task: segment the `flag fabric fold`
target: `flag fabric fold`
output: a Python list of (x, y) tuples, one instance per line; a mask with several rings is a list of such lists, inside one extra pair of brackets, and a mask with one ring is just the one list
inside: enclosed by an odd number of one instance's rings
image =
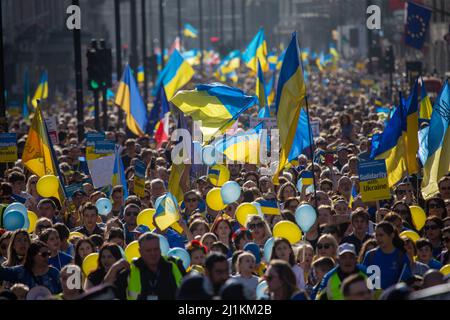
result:
[(47, 71), (43, 71), (40, 77), (39, 83), (37, 88), (32, 99), (32, 104), (35, 109), (38, 105), (37, 100), (43, 100), (48, 98), (48, 76)]

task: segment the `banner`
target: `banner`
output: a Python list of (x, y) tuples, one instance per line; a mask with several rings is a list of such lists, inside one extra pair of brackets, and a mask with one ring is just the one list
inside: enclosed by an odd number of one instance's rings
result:
[(368, 161), (360, 163), (359, 168), (360, 192), (363, 202), (371, 202), (379, 200), (390, 199), (391, 197), (387, 176), (387, 171), (386, 167), (385, 160), (377, 160), (373, 161)]
[(144, 161), (138, 160), (135, 163), (134, 185), (134, 193), (141, 198), (145, 196), (145, 173), (146, 169)]
[(17, 145), (17, 137), (16, 133), (0, 133), (0, 163), (5, 163), (14, 162), (18, 160)]

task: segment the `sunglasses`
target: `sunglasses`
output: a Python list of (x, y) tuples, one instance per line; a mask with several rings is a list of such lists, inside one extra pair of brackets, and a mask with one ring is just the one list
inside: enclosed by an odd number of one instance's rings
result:
[(262, 228), (264, 225), (264, 223), (260, 222), (261, 223), (251, 224), (247, 227), (251, 230), (253, 230), (257, 228)]
[(189, 198), (191, 199), (186, 199), (185, 202), (189, 203), (190, 202), (191, 203), (196, 202), (199, 200), (195, 198)]
[(50, 252), (48, 251), (44, 252), (40, 252), (37, 254), (44, 258), (46, 258), (50, 256)]
[(128, 212), (124, 215), (129, 216), (136, 216), (137, 217), (139, 213), (140, 212)]
[(433, 209), (442, 208), (442, 206), (440, 206), (440, 205), (436, 203), (431, 203), (433, 204), (429, 204), (428, 207), (429, 209)]
[(327, 243), (325, 244), (317, 244), (317, 247), (319, 250), (324, 249), (328, 249), (332, 247), (332, 244)]
[(439, 228), (439, 226), (437, 225), (426, 225), (424, 228), (425, 231), (430, 230), (438, 230)]

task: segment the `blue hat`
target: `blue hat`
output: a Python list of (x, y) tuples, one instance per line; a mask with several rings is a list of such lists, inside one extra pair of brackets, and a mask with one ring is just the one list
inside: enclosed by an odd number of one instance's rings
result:
[(135, 233), (144, 234), (142, 233), (150, 232), (150, 231), (149, 227), (148, 227), (144, 225), (139, 225), (132, 231)]
[(259, 264), (261, 261), (261, 254), (259, 246), (255, 243), (252, 242), (248, 243), (244, 246), (244, 251), (246, 251), (250, 252), (255, 256), (256, 260), (256, 264)]

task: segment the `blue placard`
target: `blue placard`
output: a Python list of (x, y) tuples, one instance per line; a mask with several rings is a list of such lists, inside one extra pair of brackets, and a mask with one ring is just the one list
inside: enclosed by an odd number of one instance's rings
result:
[(0, 133), (0, 147), (6, 147), (17, 146), (17, 134), (15, 133)]
[(115, 143), (110, 141), (99, 141), (94, 143), (94, 153), (97, 154), (111, 154), (115, 152)]
[(135, 175), (140, 178), (145, 178), (145, 175), (146, 167), (144, 162), (140, 160), (136, 160), (135, 165)]
[(65, 187), (66, 194), (68, 198), (72, 199), (74, 193), (79, 190), (83, 190), (83, 183), (78, 183), (74, 184), (71, 184)]
[(386, 167), (385, 160), (375, 160), (373, 161), (368, 161), (360, 163), (359, 168), (359, 179), (361, 182), (379, 179), (387, 178), (387, 172)]
[(94, 146), (95, 144), (95, 142), (100, 142), (105, 140), (105, 133), (103, 132), (89, 132), (91, 133), (86, 133), (86, 146)]

